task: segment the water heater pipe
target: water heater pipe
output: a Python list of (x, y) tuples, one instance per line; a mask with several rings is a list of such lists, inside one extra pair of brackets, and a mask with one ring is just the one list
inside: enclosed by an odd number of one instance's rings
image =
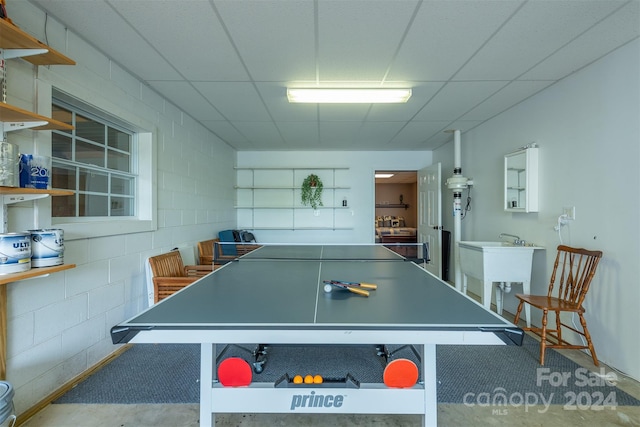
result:
[(456, 289), (462, 291), (462, 273), (460, 269), (459, 254), (459, 250), (458, 243), (461, 239), (462, 200), (462, 190), (467, 188), (473, 182), (462, 175), (460, 137), (460, 130), (450, 130), (445, 132), (454, 133), (454, 167), (453, 176), (447, 180), (447, 187), (452, 190), (454, 199), (453, 204), (454, 228), (453, 236), (454, 256), (455, 284)]

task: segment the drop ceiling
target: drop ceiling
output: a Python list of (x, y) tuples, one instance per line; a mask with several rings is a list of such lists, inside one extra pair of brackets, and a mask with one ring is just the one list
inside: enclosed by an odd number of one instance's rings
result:
[[(434, 150), (450, 140), (451, 135), (442, 132), (450, 128), (468, 131), (640, 36), (640, 0), (529, 0), (456, 0), (369, 0), (187, 0), (29, 0), (180, 108), (236, 150)], [(407, 104), (382, 105), (288, 104), (285, 87), (296, 85), (335, 86), (347, 82), (376, 87), (410, 86), (414, 93)], [(84, 58), (73, 57), (81, 67)]]

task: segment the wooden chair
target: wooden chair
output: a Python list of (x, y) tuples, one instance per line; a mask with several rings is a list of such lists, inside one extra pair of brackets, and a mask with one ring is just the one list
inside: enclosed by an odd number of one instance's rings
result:
[(212, 265), (214, 256), (214, 243), (220, 239), (212, 239), (198, 242), (197, 246), (198, 248), (199, 260), (199, 264), (204, 265)]
[(174, 250), (170, 252), (149, 258), (150, 267), (153, 275), (154, 293), (154, 302), (156, 303), (178, 291), (194, 282), (203, 276), (213, 271), (213, 265), (184, 265), (179, 250)]
[(217, 253), (215, 257), (215, 260), (219, 260), (222, 263), (234, 260), (239, 256), (244, 255), (261, 246), (252, 244), (240, 243), (235, 244), (236, 251), (237, 255), (231, 255), (223, 254), (222, 245), (215, 245), (220, 242), (219, 238), (215, 238), (209, 240), (198, 242), (199, 263), (203, 265), (212, 265), (214, 261), (214, 247), (217, 247)]
[[(599, 262), (602, 256), (602, 252), (576, 248), (560, 245), (557, 249), (557, 253), (547, 295), (543, 296), (516, 294), (516, 297), (520, 300), (514, 322), (518, 323), (521, 311), (525, 303), (537, 308), (543, 311), (541, 328), (532, 327), (523, 329), (534, 333), (541, 337), (540, 350), (540, 364), (544, 366), (545, 348), (589, 349), (595, 365), (599, 365), (593, 344), (583, 315), (585, 311), (582, 305)], [(584, 337), (587, 345), (574, 345), (562, 339), (562, 327), (566, 327)], [(561, 312), (569, 312), (578, 314), (583, 331), (561, 322)], [(547, 329), (547, 318), (549, 311), (555, 312), (556, 322), (556, 329)], [(556, 282), (558, 286), (557, 297), (552, 296)]]

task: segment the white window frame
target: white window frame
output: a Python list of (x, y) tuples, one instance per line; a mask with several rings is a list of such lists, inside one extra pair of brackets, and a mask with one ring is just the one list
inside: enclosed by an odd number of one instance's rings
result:
[(157, 207), (156, 160), (156, 135), (151, 125), (147, 126), (133, 125), (141, 120), (131, 112), (120, 109), (116, 112), (117, 108), (107, 105), (91, 105), (85, 101), (62, 91), (53, 88), (48, 92), (48, 108), (50, 108), (54, 97), (95, 115), (123, 125), (136, 133), (137, 145), (138, 177), (136, 181), (135, 198), (135, 217), (91, 217), (65, 218), (51, 217), (52, 226), (65, 230), (65, 240), (70, 240), (149, 232), (157, 230)]

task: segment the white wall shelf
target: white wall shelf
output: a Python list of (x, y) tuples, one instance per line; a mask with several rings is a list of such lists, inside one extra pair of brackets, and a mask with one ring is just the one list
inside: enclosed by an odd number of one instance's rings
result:
[[(237, 228), (253, 230), (347, 230), (352, 229), (352, 212), (348, 204), (349, 189), (348, 180), (348, 167), (326, 168), (246, 167), (236, 167), (237, 174), (236, 191)], [(301, 204), (301, 188), (303, 180), (311, 173), (318, 175), (323, 183), (322, 205), (316, 209)]]

